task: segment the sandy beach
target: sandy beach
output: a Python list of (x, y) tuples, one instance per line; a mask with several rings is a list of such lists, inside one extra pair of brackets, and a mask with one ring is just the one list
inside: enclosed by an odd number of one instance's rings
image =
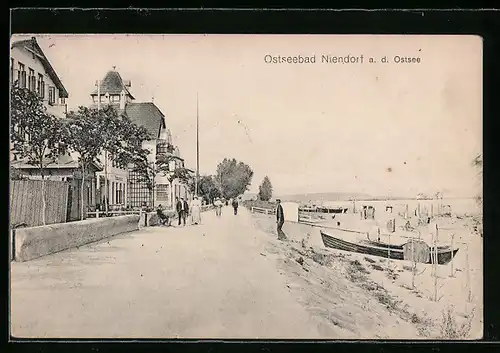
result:
[[(440, 243), (449, 243), (450, 234), (454, 233), (455, 245), (459, 250), (453, 261), (453, 271), (450, 264), (438, 266), (436, 286), (432, 274), (432, 265), (417, 263), (414, 276), (411, 261), (388, 260), (383, 258), (325, 248), (320, 237), (320, 228), (296, 223), (286, 222), (283, 229), (289, 240), (281, 241), (272, 239), (277, 236), (273, 216), (254, 214), (254, 223), (271, 237), (266, 255), (275, 258), (277, 269), (287, 275), (291, 283), (290, 290), (295, 292), (298, 299), (312, 314), (343, 328), (347, 337), (365, 338), (420, 339), (481, 339), (483, 330), (482, 255), (482, 237), (474, 233), (472, 217), (457, 216), (440, 218), (436, 220), (442, 230)], [(351, 226), (355, 223), (353, 215), (335, 216)], [(428, 233), (421, 229), (422, 239), (426, 239)], [(376, 228), (375, 221), (368, 228)], [(349, 233), (348, 237), (357, 238)]]

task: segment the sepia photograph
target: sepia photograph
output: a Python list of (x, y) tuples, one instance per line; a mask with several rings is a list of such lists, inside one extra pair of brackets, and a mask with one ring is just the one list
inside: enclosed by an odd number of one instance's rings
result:
[(9, 214), (10, 296), (9, 321), (11, 339), (262, 339), (359, 340), (475, 340), (483, 338), (483, 42), (480, 36), (462, 35), (74, 34), (12, 34), (10, 44), (10, 196)]

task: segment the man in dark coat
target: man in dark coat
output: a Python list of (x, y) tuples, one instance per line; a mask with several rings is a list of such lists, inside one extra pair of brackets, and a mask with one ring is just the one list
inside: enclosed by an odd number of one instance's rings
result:
[(186, 218), (189, 214), (189, 205), (187, 201), (183, 198), (182, 197), (183, 206), (184, 210), (183, 217), (184, 226), (186, 223)]
[(234, 215), (237, 215), (238, 205), (239, 207), (238, 202), (238, 201), (235, 197), (232, 202), (232, 206), (234, 210)]
[(186, 225), (186, 215), (188, 211), (188, 206), (186, 201), (184, 201), (184, 199), (179, 200), (178, 196), (177, 198), (176, 196), (176, 210), (178, 214), (178, 223), (179, 227), (181, 224), (181, 220), (182, 220), (184, 225)]
[(284, 213), (283, 208), (281, 205), (281, 200), (277, 198), (276, 203), (277, 201), (276, 213), (277, 229), (278, 235), (278, 239), (285, 239), (286, 237), (285, 233), (282, 231), (282, 227), (284, 223)]

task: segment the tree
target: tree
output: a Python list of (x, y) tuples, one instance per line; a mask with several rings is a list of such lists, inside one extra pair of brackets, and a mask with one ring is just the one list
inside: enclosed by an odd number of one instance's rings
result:
[(78, 159), (80, 164), (82, 177), (80, 190), (81, 208), (81, 220), (83, 220), (85, 215), (84, 210), (84, 194), (85, 174), (88, 166), (93, 163), (97, 163), (98, 156), (102, 153), (105, 142), (105, 133), (103, 133), (103, 127), (107, 125), (106, 121), (105, 111), (97, 111), (96, 109), (84, 107), (79, 107), (77, 112), (71, 111), (67, 114), (66, 127), (66, 139), (68, 148), (78, 153)]
[(172, 154), (168, 153), (169, 154), (164, 154), (158, 155), (156, 163), (158, 171), (168, 178), (171, 193), (172, 207), (173, 205), (173, 182), (178, 179), (182, 185), (183, 184), (190, 190), (194, 189), (194, 179), (190, 170), (184, 167), (178, 167), (174, 164), (179, 158)]
[(53, 115), (48, 114), (42, 100), (39, 95), (25, 88), (21, 88), (14, 86), (11, 91), (11, 141), (13, 145), (13, 151), (23, 160), (27, 163), (36, 167), (40, 170), (42, 181), (42, 224), (46, 225), (45, 177), (44, 172), (47, 165), (56, 161), (58, 157), (60, 149), (60, 142), (63, 137), (64, 131), (63, 123)]
[(260, 200), (263, 201), (268, 201), (271, 199), (273, 190), (272, 185), (268, 176), (265, 176), (262, 183), (259, 187), (259, 191), (258, 195)]
[(212, 203), (216, 197), (221, 197), (222, 195), (218, 186), (215, 180), (215, 177), (210, 175), (200, 176), (199, 184), (199, 188), (198, 186), (200, 196), (208, 203)]
[(235, 198), (247, 191), (253, 176), (253, 172), (251, 168), (243, 162), (239, 162), (234, 159), (229, 159), (225, 158), (217, 167), (217, 174), (216, 179), (218, 186), (220, 189), (223, 197), (228, 198)]

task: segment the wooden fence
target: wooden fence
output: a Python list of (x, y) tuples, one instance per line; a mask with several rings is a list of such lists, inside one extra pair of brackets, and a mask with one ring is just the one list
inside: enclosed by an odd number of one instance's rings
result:
[[(37, 226), (42, 225), (42, 180), (17, 180), (11, 181), (10, 188), (10, 222), (12, 226), (20, 223), (24, 223), (28, 226)], [(67, 216), (68, 192), (68, 183), (60, 181), (45, 181), (46, 219), (46, 224), (66, 222)]]

